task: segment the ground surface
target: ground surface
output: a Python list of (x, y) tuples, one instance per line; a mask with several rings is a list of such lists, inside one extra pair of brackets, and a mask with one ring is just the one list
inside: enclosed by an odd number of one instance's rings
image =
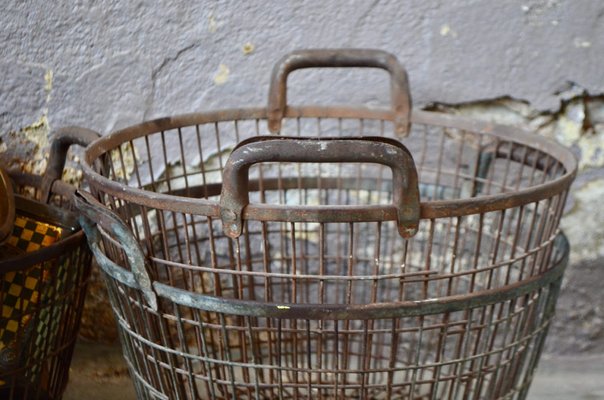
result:
[[(70, 375), (70, 382), (63, 400), (103, 400), (107, 399), (134, 400), (135, 396), (119, 346), (115, 345), (101, 345), (80, 342), (76, 348)], [(562, 356), (552, 357), (544, 356), (541, 361), (538, 372), (528, 397), (529, 400), (591, 400), (604, 399), (604, 354), (595, 356), (572, 357)]]

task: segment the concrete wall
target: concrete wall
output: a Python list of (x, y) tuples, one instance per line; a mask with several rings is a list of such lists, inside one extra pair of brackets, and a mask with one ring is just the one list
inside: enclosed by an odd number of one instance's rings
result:
[[(396, 54), (408, 70), (415, 104), (419, 107), (435, 103), (443, 111), (491, 119), (532, 128), (573, 148), (581, 160), (581, 172), (564, 224), (575, 248), (561, 307), (561, 321), (553, 333), (551, 350), (574, 352), (579, 348), (572, 337), (580, 337), (584, 351), (604, 351), (603, 300), (596, 287), (586, 289), (596, 276), (604, 279), (604, 217), (599, 200), (604, 194), (604, 3), (598, 0), (428, 1), (199, 1), (31, 1), (5, 0), (0, 18), (0, 141), (1, 162), (26, 159), (32, 171), (44, 170), (48, 129), (75, 124), (106, 132), (154, 117), (217, 108), (265, 105), (270, 69), (279, 57), (292, 49), (314, 47), (364, 47), (385, 49)], [(376, 71), (300, 71), (291, 76), (291, 103), (331, 103), (384, 104), (388, 100), (386, 74)], [(567, 311), (575, 312), (571, 321)]]

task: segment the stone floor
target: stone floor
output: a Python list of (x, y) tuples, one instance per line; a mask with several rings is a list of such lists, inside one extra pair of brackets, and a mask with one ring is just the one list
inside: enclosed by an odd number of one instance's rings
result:
[[(63, 400), (101, 400), (110, 399), (131, 400), (135, 399), (135, 395), (119, 346), (115, 345), (103, 345), (81, 342), (77, 345), (70, 373), (70, 381)], [(529, 400), (589, 400), (604, 399), (604, 354), (585, 357), (542, 357), (537, 375), (535, 379), (528, 397)]]

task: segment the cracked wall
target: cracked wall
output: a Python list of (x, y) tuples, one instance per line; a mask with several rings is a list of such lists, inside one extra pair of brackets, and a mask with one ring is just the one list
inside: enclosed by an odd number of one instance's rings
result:
[[(559, 319), (548, 343), (550, 351), (571, 352), (580, 346), (568, 337), (587, 338), (585, 351), (604, 351), (601, 310), (593, 305), (603, 304), (596, 287), (590, 287), (584, 275), (604, 278), (604, 218), (599, 201), (604, 193), (604, 137), (604, 69), (600, 66), (604, 49), (604, 4), (596, 0), (573, 0), (453, 1), (381, 1), (324, 2), (315, 0), (274, 2), (269, 6), (263, 1), (186, 2), (181, 0), (154, 2), (105, 0), (45, 3), (7, 0), (0, 18), (0, 160), (5, 165), (24, 160), (23, 168), (39, 173), (45, 169), (48, 132), (60, 126), (81, 125), (105, 133), (149, 118), (219, 108), (259, 106), (266, 104), (269, 76), (273, 63), (290, 50), (307, 47), (357, 47), (380, 48), (395, 53), (408, 71), (415, 105), (525, 127), (571, 147), (580, 160), (580, 172), (563, 223), (573, 245), (572, 261), (561, 302), (561, 314), (577, 309), (588, 310), (573, 316), (578, 320)], [(311, 70), (292, 73), (288, 97), (292, 103), (383, 105), (389, 100), (387, 77), (383, 72), (363, 70)], [(99, 285), (89, 298), (95, 312), (103, 312), (104, 297)], [(100, 332), (93, 324), (83, 332), (111, 338), (112, 332)]]

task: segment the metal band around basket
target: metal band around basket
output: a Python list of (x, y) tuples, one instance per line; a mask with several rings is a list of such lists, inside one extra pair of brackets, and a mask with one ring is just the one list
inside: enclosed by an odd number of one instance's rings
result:
[[(551, 244), (560, 246), (562, 255), (549, 270), (539, 275), (533, 276), (526, 280), (502, 287), (461, 295), (422, 300), (368, 304), (304, 304), (265, 302), (249, 300), (231, 299), (196, 293), (153, 281), (153, 289), (158, 296), (180, 305), (206, 311), (241, 316), (288, 319), (331, 320), (359, 320), (409, 317), (459, 311), (503, 302), (522, 296), (559, 281), (568, 263), (569, 249), (568, 241), (563, 233), (559, 233)], [(97, 246), (93, 246), (100, 268), (110, 277), (135, 290), (142, 290), (134, 275), (105, 256)]]
[(101, 226), (118, 240), (123, 249), (132, 272), (132, 277), (135, 281), (138, 289), (142, 291), (143, 296), (149, 305), (153, 310), (157, 310), (157, 297), (153, 290), (151, 279), (145, 267), (145, 259), (144, 254), (137, 241), (123, 221), (114, 213), (100, 204), (97, 200), (89, 194), (85, 192), (78, 191), (74, 196), (74, 203), (80, 212), (80, 224), (83, 228), (86, 234), (90, 246), (98, 262), (103, 262), (107, 264), (107, 258), (99, 248), (100, 238), (97, 226)]

